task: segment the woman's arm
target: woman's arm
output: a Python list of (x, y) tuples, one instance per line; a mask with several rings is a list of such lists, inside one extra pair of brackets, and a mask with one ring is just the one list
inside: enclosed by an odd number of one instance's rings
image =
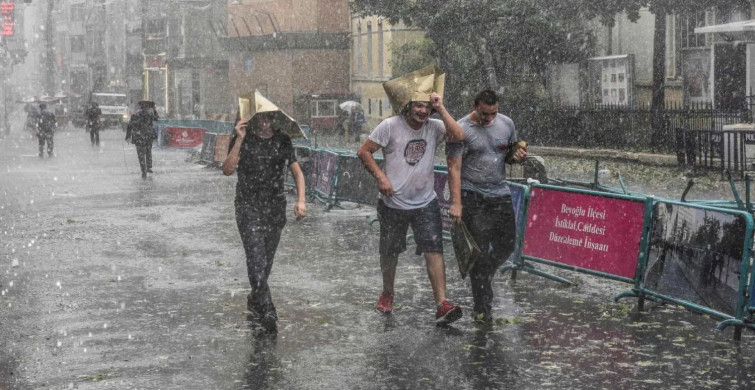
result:
[(296, 220), (300, 220), (306, 216), (306, 194), (305, 181), (303, 173), (297, 161), (290, 163), (289, 168), (294, 179), (297, 193), (297, 199), (294, 207), (294, 211), (296, 218)]
[(235, 129), (237, 136), (236, 140), (231, 150), (228, 155), (223, 162), (222, 166), (222, 170), (224, 175), (229, 176), (235, 172), (238, 165), (240, 149), (243, 142), (244, 137), (245, 137), (247, 121), (245, 120), (241, 120), (236, 124)]

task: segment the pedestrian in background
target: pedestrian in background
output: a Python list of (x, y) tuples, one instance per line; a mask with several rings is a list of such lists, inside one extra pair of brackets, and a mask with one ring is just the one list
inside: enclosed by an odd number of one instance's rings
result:
[(464, 222), (482, 252), (469, 271), (474, 303), (473, 318), (478, 321), (492, 322), (492, 279), (500, 265), (508, 258), (515, 248), (516, 227), (510, 189), (505, 180), (505, 164), (513, 162), (520, 163), (526, 160), (526, 145), (518, 142), (513, 121), (499, 112), (499, 97), (491, 90), (485, 90), (477, 94), (472, 105), (472, 112), (458, 121), (465, 134), (462, 141), (446, 143), (448, 181), (452, 204), (448, 215), (457, 223)]
[(47, 110), (46, 104), (42, 103), (39, 106), (40, 110), (36, 125), (39, 144), (39, 152), (38, 156), (42, 158), (44, 154), (45, 144), (47, 145), (47, 149), (48, 157), (53, 157), (54, 138), (54, 134), (56, 126), (56, 122), (55, 115)]
[(154, 103), (150, 101), (140, 101), (138, 104), (138, 110), (131, 118), (127, 127), (126, 141), (135, 144), (143, 180), (147, 178), (147, 173), (153, 173), (152, 168), (152, 156), (151, 151), (153, 142), (156, 137), (153, 122), (159, 119), (155, 109)]
[(38, 134), (37, 125), (39, 118), (39, 108), (33, 103), (25, 103), (24, 110), (27, 115), (24, 127), (28, 130), (30, 134), (32, 139)]
[(269, 112), (257, 112), (250, 121), (237, 119), (234, 134), (229, 145), (229, 153), (222, 165), (222, 171), (227, 177), (238, 171), (235, 201), (235, 217), (245, 252), (248, 277), (251, 285), (251, 291), (247, 298), (247, 307), (250, 322), (261, 326), (268, 333), (277, 333), (277, 311), (271, 297), (268, 281), (283, 228), (287, 221), (285, 213), (287, 204), (284, 189), (284, 172), (287, 167), (294, 178), (297, 195), (294, 211), (296, 221), (306, 216), (306, 204), (304, 176), (297, 160), (292, 142), (289, 136), (280, 131), (279, 123), (273, 121), (273, 114)]
[(90, 134), (90, 139), (92, 146), (99, 146), (100, 143), (99, 138), (100, 124), (100, 120), (101, 110), (96, 102), (91, 102), (89, 107), (85, 110), (85, 115), (87, 122), (86, 126)]
[[(442, 140), (457, 141), (464, 139), (463, 131), (446, 110), (440, 94), (443, 90), (445, 75), (433, 65), (385, 83), (384, 88), (394, 108), (395, 116), (386, 119), (379, 124), (359, 148), (358, 155), (366, 168), (376, 179), (381, 196), (377, 208), (380, 225), (380, 265), (382, 274), (383, 286), (376, 308), (380, 312), (391, 313), (393, 309), (395, 275), (399, 254), (406, 250), (406, 234), (411, 224), (417, 246), (417, 254), (424, 253), (427, 270), (436, 304), (436, 324), (444, 325), (461, 318), (462, 312), (459, 306), (451, 304), (446, 298), (445, 264), (443, 256), (443, 239), (440, 209), (434, 188), (435, 149)], [(381, 169), (372, 154), (382, 149), (386, 169)], [(432, 112), (437, 112), (442, 119), (429, 119)]]

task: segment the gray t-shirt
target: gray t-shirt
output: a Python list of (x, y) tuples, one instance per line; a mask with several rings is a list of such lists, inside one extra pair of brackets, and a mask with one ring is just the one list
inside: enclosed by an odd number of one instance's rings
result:
[(481, 126), (472, 122), (469, 114), (458, 121), (466, 136), (465, 140), (457, 143), (447, 143), (446, 152), (449, 157), (462, 157), (461, 178), (461, 186), (462, 190), (474, 191), (485, 196), (501, 196), (510, 195), (509, 187), (505, 182), (505, 158), (508, 148), (517, 138), (513, 121), (508, 117), (499, 113), (489, 126)]
[(430, 203), (436, 196), (434, 189), (434, 173), (435, 151), (445, 133), (445, 127), (442, 121), (437, 119), (429, 119), (419, 130), (415, 130), (410, 127), (403, 116), (394, 116), (381, 121), (368, 138), (382, 147), (385, 164), (385, 172), (394, 190), (393, 197), (381, 197), (387, 207), (405, 210), (420, 208)]

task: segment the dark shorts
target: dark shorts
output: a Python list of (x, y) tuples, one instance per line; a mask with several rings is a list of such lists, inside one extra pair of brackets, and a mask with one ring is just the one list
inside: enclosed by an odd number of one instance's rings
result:
[(417, 245), (417, 254), (424, 253), (443, 253), (443, 243), (441, 213), (438, 201), (435, 199), (423, 208), (407, 210), (396, 209), (386, 206), (381, 199), (377, 207), (378, 217), (380, 224), (380, 245), (379, 252), (381, 256), (396, 256), (406, 250), (406, 236), (410, 225), (414, 235), (414, 240)]

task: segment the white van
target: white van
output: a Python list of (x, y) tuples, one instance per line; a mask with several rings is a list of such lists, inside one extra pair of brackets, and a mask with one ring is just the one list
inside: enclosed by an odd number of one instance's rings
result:
[(105, 127), (110, 126), (121, 126), (124, 130), (129, 120), (128, 98), (125, 94), (111, 93), (92, 93), (92, 101), (97, 103), (102, 113), (101, 116), (101, 122)]

